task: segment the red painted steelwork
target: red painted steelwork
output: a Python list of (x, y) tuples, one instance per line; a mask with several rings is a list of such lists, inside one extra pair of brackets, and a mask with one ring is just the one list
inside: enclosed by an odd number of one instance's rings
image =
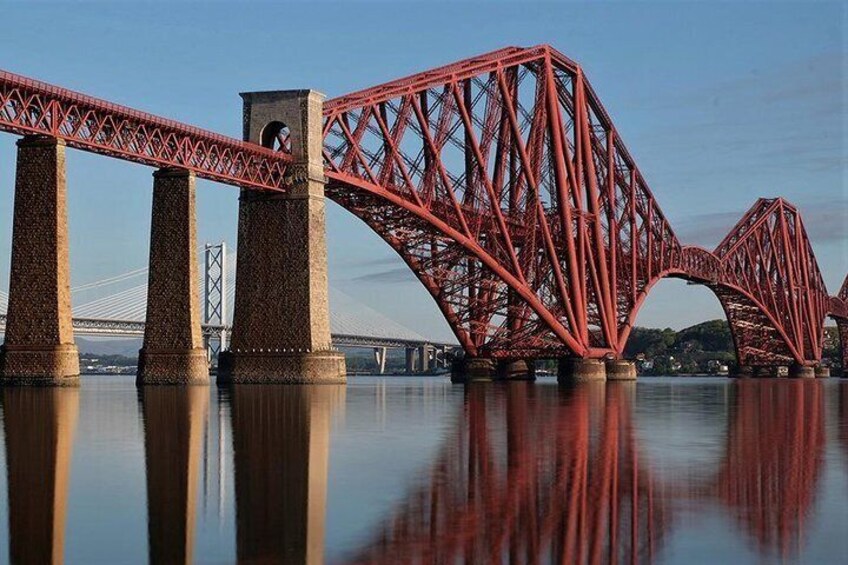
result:
[(404, 258), (435, 298), (468, 354), (498, 357), (619, 354), (623, 348), (629, 317), (655, 276), (678, 264), (681, 247), (579, 66), (546, 45), (527, 49), (509, 48), (328, 102), (325, 108), (325, 154), (329, 180), (328, 195), (368, 223)]
[(664, 277), (680, 277), (707, 285), (718, 295), (732, 327), (740, 362), (747, 365), (814, 364), (821, 358), (824, 316), (835, 307), (827, 294), (797, 210), (781, 199), (758, 201), (715, 252), (680, 244), (580, 67), (547, 45), (526, 49), (508, 48), (329, 101), (325, 107), (325, 149), (329, 196), (365, 221), (399, 253), (432, 294), (468, 354), (497, 357), (528, 357), (621, 355), (639, 309), (653, 284)]
[(64, 140), (68, 146), (156, 167), (177, 167), (191, 170), (200, 177), (246, 188), (273, 190), (284, 190), (286, 185), (286, 167), (292, 160), (288, 155), (190, 126), (6, 72), (0, 71), (0, 130), (23, 135), (46, 135)]
[(811, 364), (821, 359), (824, 336), (823, 325), (830, 306), (830, 299), (814, 257), (810, 243), (797, 209), (782, 199), (760, 199), (736, 225), (714, 252), (723, 265), (719, 285), (710, 285), (719, 297), (730, 322), (740, 363), (750, 365)]

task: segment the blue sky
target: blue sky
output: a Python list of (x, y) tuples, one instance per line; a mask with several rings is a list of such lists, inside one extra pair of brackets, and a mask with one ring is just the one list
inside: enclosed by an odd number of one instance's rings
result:
[[(846, 9), (839, 3), (497, 3), (268, 3), (14, 2), (4, 5), (0, 67), (239, 138), (241, 133), (240, 91), (313, 87), (331, 97), (508, 45), (551, 44), (582, 65), (682, 241), (713, 247), (758, 196), (785, 196), (801, 209), (829, 288), (834, 293), (848, 269), (848, 186), (845, 181)], [(73, 286), (143, 266), (147, 262), (152, 170), (79, 152), (69, 152), (69, 206)], [(330, 204), (327, 222), (331, 285), (423, 333), (436, 337), (450, 334), (432, 300), (387, 246), (347, 212)], [(721, 316), (720, 306), (708, 290), (669, 280), (657, 286), (637, 320), (640, 325), (681, 327)], [(200, 240), (235, 242), (237, 189), (200, 181), (198, 195)], [(0, 135), (0, 270), (0, 288), (7, 289), (14, 166), (14, 137)]]

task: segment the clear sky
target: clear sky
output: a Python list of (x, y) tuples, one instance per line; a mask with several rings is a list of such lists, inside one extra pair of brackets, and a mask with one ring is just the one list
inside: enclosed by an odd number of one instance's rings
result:
[[(211, 3), (69, 2), (6, 2), (2, 10), (1, 68), (236, 137), (241, 135), (241, 91), (313, 87), (331, 97), (508, 45), (550, 44), (582, 64), (671, 223), (684, 242), (713, 247), (757, 197), (785, 196), (801, 209), (829, 289), (835, 293), (848, 269), (848, 186), (846, 182), (846, 8), (840, 3), (501, 3)], [(147, 261), (152, 185), (151, 169), (78, 152), (69, 152), (69, 205), (73, 286), (143, 266)], [(330, 203), (327, 217), (331, 284), (410, 327), (435, 337), (450, 334), (432, 300), (386, 244), (345, 211)], [(681, 327), (722, 315), (717, 300), (705, 289), (670, 280), (657, 286), (637, 320), (640, 325)], [(237, 189), (199, 181), (199, 240), (235, 242)], [(15, 150), (13, 136), (0, 135), (0, 289), (7, 290)]]

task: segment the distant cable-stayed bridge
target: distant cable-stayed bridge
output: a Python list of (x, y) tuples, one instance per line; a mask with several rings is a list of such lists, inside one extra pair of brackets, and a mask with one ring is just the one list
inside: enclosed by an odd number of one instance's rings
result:
[[(335, 347), (363, 347), (374, 348), (376, 361), (382, 372), (385, 366), (386, 348), (407, 349), (412, 366), (427, 370), (429, 363), (420, 362), (426, 355), (435, 363), (444, 363), (446, 350), (456, 348), (457, 344), (429, 338), (395, 321), (338, 289), (330, 287), (332, 340)], [(139, 268), (72, 288), (74, 331), (79, 336), (143, 337), (144, 333), (147, 303), (147, 268)], [(232, 322), (232, 312), (228, 305), (233, 304), (235, 289), (235, 269), (228, 269), (226, 264), (235, 265), (235, 254), (226, 255), (226, 245), (205, 245), (205, 256), (200, 277), (202, 331), (212, 359), (226, 345)], [(8, 293), (0, 289), (0, 330), (5, 330)]]

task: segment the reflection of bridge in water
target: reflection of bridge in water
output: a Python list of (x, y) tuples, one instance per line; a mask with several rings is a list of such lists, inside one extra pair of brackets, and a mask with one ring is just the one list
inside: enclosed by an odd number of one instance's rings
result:
[(557, 396), (539, 395), (539, 389), (515, 384), (508, 391), (469, 387), (453, 441), (446, 444), (421, 484), (413, 488), (351, 561), (357, 563), (450, 563), (505, 562), (550, 563), (651, 563), (675, 524), (674, 508), (691, 500), (718, 502), (763, 551), (788, 556), (801, 549), (804, 526), (818, 487), (824, 456), (824, 395), (820, 384), (804, 382), (778, 383), (741, 381), (733, 386), (731, 421), (724, 456), (716, 473), (701, 478), (655, 477), (649, 458), (639, 450), (632, 414), (634, 388), (631, 384), (557, 391)]
[[(663, 477), (640, 444), (633, 414), (635, 388), (631, 383), (558, 389), (514, 383), (506, 387), (467, 387), (460, 415), (428, 471), (411, 487), (348, 560), (355, 563), (500, 562), (652, 562), (675, 529), (686, 526), (677, 514), (690, 503), (710, 503), (730, 518), (760, 551), (791, 558), (803, 549), (805, 529), (821, 482), (825, 448), (824, 384), (810, 381), (741, 381), (730, 385), (727, 437), (715, 471)], [(334, 414), (345, 405), (344, 387), (239, 387), (221, 392), (225, 414), (229, 405), (235, 475), (236, 551), (239, 562), (321, 563), (324, 557), (330, 429)], [(77, 389), (2, 389), (8, 479), (10, 554), (12, 562), (62, 562), (68, 483), (79, 401)], [(203, 461), (204, 422), (209, 411), (208, 388), (146, 388), (138, 395), (145, 437), (149, 550), (151, 562), (192, 562), (200, 474)], [(839, 387), (840, 442), (848, 452), (848, 387)]]

